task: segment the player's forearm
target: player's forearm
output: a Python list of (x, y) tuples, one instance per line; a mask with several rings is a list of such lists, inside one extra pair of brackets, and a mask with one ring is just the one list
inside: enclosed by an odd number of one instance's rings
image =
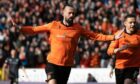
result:
[(35, 34), (34, 30), (32, 26), (25, 26), (21, 28), (20, 31), (21, 33), (26, 34)]
[(132, 48), (139, 47), (140, 43), (138, 43), (132, 42), (128, 44), (128, 48)]
[(98, 41), (99, 40), (106, 41), (115, 40), (119, 39), (123, 37), (122, 34), (124, 31), (124, 29), (122, 30), (117, 33), (113, 35), (107, 35), (99, 34), (95, 34)]
[(96, 35), (95, 39), (101, 41), (110, 41), (115, 40), (115, 39), (114, 35), (107, 35), (99, 34), (97, 35)]
[(108, 48), (107, 54), (108, 52), (109, 55), (113, 55), (125, 49), (119, 48)]
[(20, 32), (24, 33), (22, 34), (27, 34), (32, 35), (43, 32), (47, 32), (48, 31), (46, 27), (44, 26), (39, 26), (35, 27), (29, 26), (23, 26), (22, 28), (21, 26)]
[(121, 49), (120, 48), (116, 48), (115, 50), (114, 48), (113, 54), (115, 54), (121, 51)]
[(119, 48), (115, 48), (113, 53), (115, 54), (128, 48), (130, 46), (127, 45), (125, 45)]
[(82, 33), (83, 35), (93, 40), (104, 41), (110, 41), (115, 40), (115, 36), (113, 35), (105, 35), (101, 33), (97, 33), (92, 31), (87, 30), (83, 30)]

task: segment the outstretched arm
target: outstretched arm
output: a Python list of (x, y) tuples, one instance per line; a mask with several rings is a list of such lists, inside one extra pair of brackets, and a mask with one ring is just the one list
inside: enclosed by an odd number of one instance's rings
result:
[(124, 30), (119, 31), (119, 32), (114, 35), (105, 35), (100, 33), (96, 33), (88, 30), (84, 30), (82, 31), (83, 33), (82, 34), (87, 37), (94, 40), (105, 41), (117, 40), (118, 39), (122, 37), (121, 34), (122, 34)]
[(25, 26), (21, 27), (20, 32), (23, 32), (21, 33), (31, 35), (43, 32), (48, 32), (49, 31), (49, 27), (46, 25), (42, 25), (44, 26), (31, 27), (33, 26)]
[(12, 18), (9, 13), (6, 14), (8, 19), (12, 24), (12, 25), (20, 30), (20, 32), (23, 32), (21, 33), (31, 35), (42, 32), (46, 32), (50, 31), (51, 26), (53, 22), (49, 23), (45, 25), (33, 27), (34, 26), (20, 26), (16, 24)]

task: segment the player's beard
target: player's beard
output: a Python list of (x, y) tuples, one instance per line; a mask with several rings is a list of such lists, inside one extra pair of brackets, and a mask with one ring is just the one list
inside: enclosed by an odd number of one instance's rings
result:
[(73, 18), (67, 18), (69, 19), (65, 18), (65, 20), (69, 25), (69, 26), (73, 24)]

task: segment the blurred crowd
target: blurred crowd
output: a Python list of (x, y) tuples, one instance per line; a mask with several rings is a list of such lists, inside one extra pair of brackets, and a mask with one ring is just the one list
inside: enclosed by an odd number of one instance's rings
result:
[[(19, 59), (21, 60), (24, 67), (31, 68), (40, 68), (45, 67), (46, 59), (46, 57), (50, 50), (49, 49), (49, 43), (48, 39), (49, 35), (46, 33), (42, 33), (37, 35), (31, 36), (26, 36), (19, 32), (18, 28), (14, 27), (13, 27), (11, 23), (7, 17), (7, 13), (9, 13), (12, 17), (14, 21), (17, 25), (23, 26), (27, 25), (36, 26), (46, 24), (51, 21), (54, 20), (61, 20), (62, 18), (61, 13), (62, 15), (62, 10), (65, 3), (71, 3), (76, 9), (76, 17), (73, 21), (80, 23), (85, 29), (102, 33), (107, 34), (113, 34), (118, 30), (124, 27), (122, 22), (127, 14), (129, 14), (133, 13), (137, 15), (137, 21), (139, 25), (140, 23), (140, 1), (138, 0), (0, 0), (0, 68), (1, 66), (1, 69), (5, 59), (10, 56), (10, 53), (11, 49), (15, 49), (17, 51)], [(105, 68), (110, 66), (110, 62), (111, 58), (112, 57), (108, 56), (106, 52), (109, 44), (109, 42), (103, 42), (93, 41), (83, 37), (82, 36), (79, 40), (79, 44), (78, 44), (76, 53), (75, 54), (75, 67), (87, 68), (92, 67), (98, 67)]]

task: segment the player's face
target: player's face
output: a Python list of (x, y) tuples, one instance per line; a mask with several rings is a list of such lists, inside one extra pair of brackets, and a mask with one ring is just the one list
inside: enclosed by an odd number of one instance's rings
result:
[(66, 6), (63, 12), (63, 16), (65, 21), (71, 24), (72, 22), (73, 24), (73, 20), (75, 16), (75, 12), (74, 8), (70, 7), (71, 6)]
[(132, 33), (136, 30), (136, 24), (137, 26), (136, 19), (133, 17), (129, 17), (131, 18), (127, 18), (124, 23), (126, 30), (126, 32), (131, 34)]
[(15, 50), (11, 50), (11, 56), (14, 57), (16, 56), (16, 51)]

